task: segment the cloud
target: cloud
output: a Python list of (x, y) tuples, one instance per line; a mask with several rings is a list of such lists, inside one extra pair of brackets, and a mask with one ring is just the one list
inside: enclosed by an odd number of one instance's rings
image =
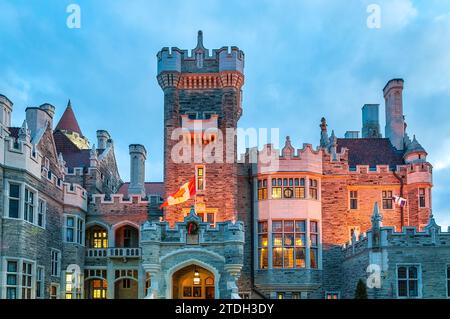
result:
[(411, 0), (388, 0), (381, 3), (381, 10), (382, 27), (385, 27), (397, 30), (405, 27), (411, 23), (418, 14), (418, 10), (414, 6)]

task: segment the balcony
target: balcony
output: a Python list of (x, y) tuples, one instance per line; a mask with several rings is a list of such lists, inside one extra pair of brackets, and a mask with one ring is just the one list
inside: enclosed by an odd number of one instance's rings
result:
[(108, 258), (106, 257), (113, 258), (140, 258), (141, 256), (141, 248), (106, 248), (92, 249), (92, 248), (86, 250), (86, 257), (91, 258)]

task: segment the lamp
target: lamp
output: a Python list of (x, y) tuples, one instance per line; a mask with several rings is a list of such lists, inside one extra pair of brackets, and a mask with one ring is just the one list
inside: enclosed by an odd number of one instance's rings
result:
[(194, 276), (193, 281), (194, 285), (199, 285), (200, 283), (200, 276), (198, 271), (196, 267), (194, 270)]

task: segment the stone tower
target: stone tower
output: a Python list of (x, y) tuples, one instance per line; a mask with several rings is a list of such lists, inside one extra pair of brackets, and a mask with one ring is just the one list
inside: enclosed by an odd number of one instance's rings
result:
[[(236, 153), (236, 139), (225, 139), (227, 130), (236, 128), (242, 112), (241, 103), (241, 88), (244, 82), (244, 53), (236, 47), (224, 47), (210, 51), (203, 46), (203, 35), (199, 30), (197, 45), (190, 53), (186, 50), (164, 48), (157, 54), (158, 64), (158, 81), (164, 93), (164, 180), (166, 197), (174, 192), (183, 184), (196, 177), (197, 197), (196, 195), (197, 211), (205, 220), (217, 222), (236, 219), (237, 176)], [(194, 203), (192, 199), (183, 204), (166, 208), (164, 218), (172, 224), (182, 220)], [(200, 154), (204, 151), (215, 155), (213, 160), (207, 160)], [(227, 149), (229, 158), (224, 155)], [(179, 159), (181, 153), (184, 160)]]
[(386, 138), (389, 138), (393, 146), (398, 150), (403, 150), (404, 146), (403, 144), (405, 131), (405, 126), (403, 110), (403, 100), (402, 96), (404, 80), (402, 79), (391, 79), (386, 85), (383, 90), (385, 101), (386, 118), (385, 135)]
[(130, 180), (129, 191), (128, 189), (129, 194), (136, 194), (140, 195), (144, 197), (145, 195), (145, 162), (147, 154), (146, 150), (144, 146), (139, 144), (129, 144), (130, 164)]

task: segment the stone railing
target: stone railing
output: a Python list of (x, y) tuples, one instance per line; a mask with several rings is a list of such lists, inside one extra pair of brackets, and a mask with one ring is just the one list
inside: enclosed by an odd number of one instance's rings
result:
[(94, 249), (87, 249), (86, 252), (86, 257), (91, 258), (107, 258), (105, 257), (114, 258), (139, 258), (141, 255), (141, 249), (139, 248), (101, 248), (97, 249), (93, 248)]

